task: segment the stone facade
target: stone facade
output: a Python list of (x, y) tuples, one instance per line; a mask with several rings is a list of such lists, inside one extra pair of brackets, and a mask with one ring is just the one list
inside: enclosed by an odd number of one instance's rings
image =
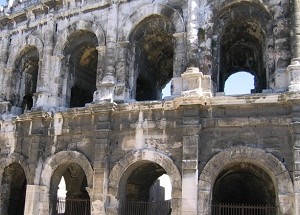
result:
[[(232, 193), (246, 199), (244, 203), (256, 203), (274, 205), (278, 215), (300, 215), (300, 4), (298, 0), (102, 0), (95, 1), (91, 0), (26, 0), (19, 2), (13, 0), (0, 9), (0, 159), (0, 214), (9, 215), (54, 215), (58, 184), (63, 176), (66, 182), (68, 198), (90, 199), (91, 215), (117, 215), (122, 200), (145, 199), (151, 186), (160, 175), (166, 174), (170, 177), (172, 188), (172, 215), (211, 215), (213, 205), (227, 200), (231, 203), (236, 203), (236, 198)], [(229, 76), (240, 71), (246, 71), (254, 76), (255, 84), (251, 94), (236, 96), (224, 96), (224, 84)], [(171, 81), (171, 96), (162, 99), (162, 88)], [(258, 196), (250, 197), (254, 193), (247, 194), (249, 186)]]

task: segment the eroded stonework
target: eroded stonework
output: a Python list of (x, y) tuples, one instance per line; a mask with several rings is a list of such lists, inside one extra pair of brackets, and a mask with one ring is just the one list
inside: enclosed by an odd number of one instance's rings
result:
[[(139, 202), (154, 204), (153, 192), (149, 190), (161, 175), (166, 174), (170, 177), (172, 190), (167, 213), (174, 215), (215, 215), (222, 204), (239, 205), (269, 205), (272, 215), (300, 215), (300, 4), (298, 0), (121, 0), (77, 1), (24, 0), (20, 2), (11, 0), (8, 5), (0, 8), (0, 179), (0, 215), (28, 215), (83, 214), (82, 207), (78, 213), (70, 211), (70, 205), (80, 201), (87, 205), (86, 214), (99, 215), (135, 214), (126, 211), (131, 203), (137, 209)], [(246, 72), (254, 77), (254, 87), (249, 94), (229, 96), (224, 93), (225, 84), (229, 77), (239, 72)], [(62, 177), (66, 185), (66, 197), (63, 209), (57, 209), (60, 203), (58, 193)], [(166, 85), (171, 86), (170, 96), (163, 97), (162, 92)], [(153, 208), (147, 212), (153, 213)]]

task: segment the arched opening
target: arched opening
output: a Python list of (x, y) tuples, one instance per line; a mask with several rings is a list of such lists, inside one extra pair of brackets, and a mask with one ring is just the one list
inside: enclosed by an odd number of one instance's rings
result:
[(244, 2), (231, 5), (227, 8), (223, 9), (218, 17), (218, 21), (214, 27), (215, 38), (213, 42), (213, 49), (214, 61), (213, 65), (214, 69), (212, 78), (217, 92), (224, 92), (225, 82), (232, 74), (243, 71), (249, 72), (255, 76), (255, 83), (252, 93), (261, 93), (263, 89), (270, 87), (270, 80), (275, 70), (268, 67), (268, 61), (271, 61), (272, 55), (267, 47), (272, 44), (272, 38), (269, 36), (272, 34), (270, 16), (266, 10), (258, 4), (248, 3)]
[(56, 210), (58, 213), (59, 214), (64, 214), (66, 210), (66, 205), (65, 203), (67, 190), (66, 189), (66, 185), (64, 177), (62, 175), (62, 177), (58, 186), (57, 195), (58, 203), (60, 204), (57, 204)]
[(253, 72), (257, 78), (253, 92), (257, 93), (261, 91), (266, 88), (266, 74), (264, 69), (263, 60), (263, 45), (264, 35), (259, 24), (254, 20), (240, 20), (237, 22), (232, 22), (224, 29), (224, 33), (222, 37), (221, 44), (221, 64), (219, 80), (219, 89), (222, 93), (224, 90), (224, 85), (226, 80), (230, 75), (234, 73), (242, 70), (247, 71), (253, 71)]
[(93, 94), (96, 90), (97, 65), (98, 59), (98, 52), (96, 48), (98, 43), (98, 39), (94, 33), (87, 31), (81, 30), (74, 33), (69, 37), (64, 49), (65, 60), (65, 64), (67, 72), (65, 75), (67, 85), (64, 93), (66, 97), (66, 102), (69, 107), (83, 107), (87, 103), (93, 102)]
[(255, 211), (256, 213), (265, 215), (270, 214), (274, 215), (277, 213), (275, 205), (276, 205), (276, 193), (274, 185), (270, 177), (264, 170), (260, 168), (255, 165), (247, 163), (240, 163), (232, 165), (221, 172), (218, 176), (214, 185), (213, 190), (213, 202), (213, 215), (218, 214), (224, 214), (226, 210), (229, 211), (235, 211), (239, 214), (250, 214)]
[(144, 19), (135, 29), (130, 36), (129, 55), (128, 54), (129, 69), (132, 82), (131, 84), (131, 96), (138, 101), (153, 100), (158, 100), (162, 98), (162, 90), (172, 78), (173, 74), (173, 57), (174, 53), (173, 42), (173, 34), (175, 29), (171, 21), (160, 16), (154, 16), (154, 15)]
[(171, 200), (170, 202), (171, 191), (170, 178), (166, 175), (166, 171), (159, 165), (155, 163), (148, 161), (140, 161), (132, 165), (131, 165), (123, 175), (120, 183), (120, 191), (119, 195), (121, 203), (120, 210), (120, 215), (130, 214), (134, 215), (145, 214), (171, 214)]
[(1, 203), (2, 213), (0, 214), (7, 215), (23, 215), (24, 213), (25, 204), (26, 190), (27, 182), (24, 170), (23, 169), (20, 164), (16, 163), (13, 163), (4, 169), (4, 171), (1, 183)]
[(252, 92), (254, 88), (256, 79), (255, 76), (248, 72), (243, 72), (245, 71), (241, 72), (238, 72), (233, 74), (229, 76), (225, 83), (225, 90), (224, 88), (225, 95), (233, 95), (244, 94), (248, 94)]
[(82, 168), (78, 164), (74, 163), (66, 163), (60, 165), (54, 172), (51, 178), (50, 191), (51, 197), (50, 195), (51, 202), (50, 209), (52, 215), (63, 214), (67, 215), (68, 214), (77, 215), (86, 214), (90, 214), (90, 200), (89, 195), (86, 190), (87, 184), (87, 179), (85, 174)]
[(31, 110), (33, 106), (33, 96), (36, 92), (38, 76), (39, 68), (39, 52), (35, 46), (27, 46), (21, 53), (17, 59), (15, 63), (14, 73), (11, 79), (11, 92), (10, 99), (12, 104), (20, 108), (22, 113), (27, 110)]

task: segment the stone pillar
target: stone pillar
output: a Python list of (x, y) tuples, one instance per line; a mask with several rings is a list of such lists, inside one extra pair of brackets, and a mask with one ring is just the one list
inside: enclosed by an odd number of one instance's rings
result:
[(112, 0), (111, 3), (108, 14), (107, 41), (105, 60), (104, 59), (105, 67), (104, 74), (102, 79), (100, 83), (100, 87), (101, 95), (96, 101), (104, 101), (111, 102), (113, 101), (114, 91), (115, 81), (116, 83), (115, 76), (116, 52), (117, 34), (116, 34), (118, 27), (118, 11), (119, 1)]
[(175, 39), (175, 48), (174, 52), (173, 71), (173, 77), (180, 77), (180, 76), (184, 71), (185, 70), (187, 65), (186, 58), (186, 46), (185, 42), (186, 38), (186, 32), (182, 32), (178, 33), (172, 34)]
[(9, 36), (6, 36), (2, 38), (0, 45), (0, 50), (2, 50), (0, 53), (0, 68), (2, 68), (2, 70), (0, 72), (0, 113), (3, 114), (9, 114), (10, 110), (11, 110), (11, 106), (10, 102), (7, 101), (7, 96), (9, 92), (10, 89), (8, 81), (10, 75), (12, 71), (12, 69), (7, 69), (8, 52), (10, 44), (9, 39), (10, 39)]
[(119, 42), (117, 45), (117, 53), (116, 72), (116, 84), (114, 94), (114, 101), (119, 102), (123, 102), (129, 99), (129, 93), (128, 84), (125, 82), (128, 82), (127, 78), (126, 69), (126, 57), (127, 49), (129, 42), (130, 41), (122, 41), (124, 42)]
[(94, 156), (94, 161), (93, 165), (94, 169), (92, 195), (90, 195), (91, 199), (92, 210), (91, 215), (99, 215), (108, 214), (105, 207), (107, 199), (108, 179), (109, 170), (108, 167), (108, 159), (110, 140), (111, 127), (110, 116), (110, 111), (115, 107), (111, 103), (107, 104), (103, 104), (102, 109), (108, 111), (95, 116), (95, 119), (99, 119), (95, 123), (97, 126), (97, 132), (99, 135), (95, 143)]
[(295, 112), (293, 114), (292, 133), (294, 160), (294, 172), (293, 176), (294, 182), (294, 194), (295, 202), (294, 206), (295, 210), (294, 214), (296, 215), (300, 215), (300, 112), (297, 112), (297, 110), (300, 110), (300, 104), (294, 104), (294, 108), (293, 108)]
[(199, 25), (199, 0), (190, 0), (187, 2), (188, 6), (188, 18), (186, 39), (187, 43), (187, 49), (186, 47), (187, 55), (187, 68), (185, 72), (181, 75), (181, 79), (172, 79), (172, 85), (174, 88), (173, 92), (175, 96), (179, 91), (179, 87), (176, 87), (176, 85), (182, 86), (181, 95), (188, 96), (211, 96), (211, 78), (207, 75), (203, 75), (202, 71), (200, 72), (198, 60), (199, 56), (199, 47), (198, 49), (199, 43), (198, 39)]
[[(26, 190), (26, 194), (25, 205), (24, 214), (43, 214), (41, 213), (40, 212), (40, 208), (43, 208), (44, 206), (48, 206), (48, 204), (44, 205), (44, 202), (48, 202), (48, 190), (45, 186), (35, 185), (27, 185)], [(49, 213), (49, 209), (47, 208), (45, 209), (48, 209), (48, 213)]]
[(265, 64), (267, 85), (266, 88), (269, 89), (273, 89), (273, 91), (278, 92), (287, 91), (289, 87), (289, 78), (288, 74), (286, 70), (290, 63), (291, 49), (289, 41), (290, 39), (290, 32), (286, 30), (286, 26), (289, 26), (289, 20), (284, 18), (286, 13), (286, 11), (290, 10), (290, 2), (282, 2), (282, 4), (275, 6), (274, 9), (275, 12), (270, 25), (274, 26), (272, 35), (266, 35), (268, 36), (265, 40)]
[(197, 68), (198, 66), (197, 60), (198, 56), (198, 31), (199, 27), (198, 16), (199, 5), (198, 4), (198, 0), (188, 0), (187, 5), (188, 3), (188, 14), (187, 33), (187, 55), (188, 67), (191, 68)]
[(49, 29), (46, 29), (44, 35), (45, 33), (44, 47), (42, 59), (40, 59), (40, 64), (39, 73), (36, 92), (34, 95), (33, 100), (34, 100), (34, 104), (33, 108), (40, 108), (46, 110), (47, 110), (51, 107), (55, 107), (57, 105), (57, 101), (52, 97), (56, 95), (53, 94), (51, 87), (52, 89), (55, 85), (54, 82), (55, 64), (56, 60), (54, 56), (52, 56), (53, 48), (54, 47), (53, 42), (53, 35), (54, 23), (51, 19), (51, 17), (49, 17), (50, 21), (49, 21), (47, 26), (45, 26)]
[(99, 215), (106, 214), (105, 209), (106, 196), (106, 192), (105, 188), (107, 183), (108, 183), (108, 174), (109, 172), (107, 162), (107, 149), (110, 141), (107, 139), (99, 139), (95, 145), (95, 152), (94, 171), (94, 184), (93, 191), (91, 197), (92, 203), (91, 201), (92, 209), (92, 215)]
[(183, 115), (183, 147), (182, 170), (182, 208), (181, 215), (197, 215), (198, 188), (198, 157), (199, 129), (197, 125), (199, 124), (199, 113), (198, 108), (185, 108)]
[(8, 74), (5, 71), (6, 66), (7, 68), (8, 53), (8, 51), (10, 43), (9, 40), (9, 36), (6, 36), (1, 39), (0, 48), (1, 52), (0, 53), (0, 68), (2, 68), (2, 71), (0, 71), (0, 101), (4, 101), (5, 100), (5, 96), (7, 92), (4, 91), (7, 89), (9, 89), (5, 86), (7, 78), (8, 77), (4, 77)]
[(294, 45), (292, 46), (293, 48), (293, 55), (294, 59), (298, 59), (299, 62), (300, 60), (300, 24), (300, 4), (299, 0), (293, 0), (293, 4), (292, 8), (294, 9), (293, 18), (294, 22), (293, 31), (293, 41)]
[(182, 32), (180, 33), (176, 33), (173, 35), (175, 39), (174, 59), (173, 62), (173, 74), (171, 91), (171, 95), (173, 96), (177, 96), (181, 94), (182, 88), (182, 80), (181, 75), (184, 71), (185, 70), (187, 65), (186, 54), (186, 42), (185, 44), (186, 36), (186, 32)]
[(293, 0), (293, 6), (292, 4), (293, 12), (293, 33), (292, 37), (293, 43), (292, 42), (293, 58), (291, 64), (288, 68), (287, 70), (289, 75), (289, 91), (293, 92), (297, 92), (300, 91), (300, 4), (299, 0)]
[(95, 103), (96, 103), (101, 100), (102, 96), (103, 98), (102, 92), (101, 81), (103, 77), (104, 69), (104, 61), (106, 50), (106, 46), (98, 46), (96, 48), (98, 52), (97, 72), (96, 85), (97, 91), (94, 92), (93, 101)]

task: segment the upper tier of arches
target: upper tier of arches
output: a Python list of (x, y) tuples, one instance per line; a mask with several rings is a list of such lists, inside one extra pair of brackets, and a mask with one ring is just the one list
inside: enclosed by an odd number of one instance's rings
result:
[[(206, 1), (205, 7), (197, 1), (193, 10), (197, 12), (195, 20), (188, 20), (183, 4), (173, 5), (169, 2), (162, 4), (147, 3), (137, 7), (133, 13), (126, 15), (118, 20), (115, 31), (115, 36), (108, 30), (109, 26), (101, 22), (92, 21), (87, 17), (83, 19), (76, 18), (65, 28), (59, 27), (59, 21), (53, 25), (55, 37), (48, 36), (54, 32), (37, 30), (19, 35), (12, 35), (10, 39), (0, 38), (1, 47), (8, 50), (7, 58), (2, 61), (7, 71), (2, 77), (1, 90), (2, 100), (10, 102), (21, 113), (36, 107), (41, 93), (46, 92), (48, 101), (59, 107), (83, 107), (87, 104), (96, 102), (95, 95), (102, 91), (112, 91), (113, 99), (120, 97), (123, 102), (134, 100), (139, 101), (158, 100), (162, 99), (162, 90), (171, 81), (171, 95), (178, 95), (174, 86), (180, 84), (179, 79), (189, 66), (190, 51), (196, 58), (201, 73), (210, 76), (212, 84), (211, 89), (213, 93), (224, 92), (224, 87), (227, 79), (232, 75), (239, 72), (247, 72), (254, 76), (254, 86), (251, 93), (261, 93), (266, 89), (277, 90), (288, 89), (284, 81), (277, 82), (278, 72), (286, 69), (290, 61), (289, 34), (286, 29), (292, 17), (286, 12), (290, 9), (285, 1), (281, 3), (280, 8), (271, 4), (267, 1), (263, 2), (251, 1)], [(190, 35), (195, 34), (198, 39), (197, 50), (189, 50)], [(114, 86), (110, 88), (105, 83), (108, 67), (112, 72)], [(119, 14), (124, 13), (121, 3)], [(199, 28), (193, 29), (187, 25)]]

